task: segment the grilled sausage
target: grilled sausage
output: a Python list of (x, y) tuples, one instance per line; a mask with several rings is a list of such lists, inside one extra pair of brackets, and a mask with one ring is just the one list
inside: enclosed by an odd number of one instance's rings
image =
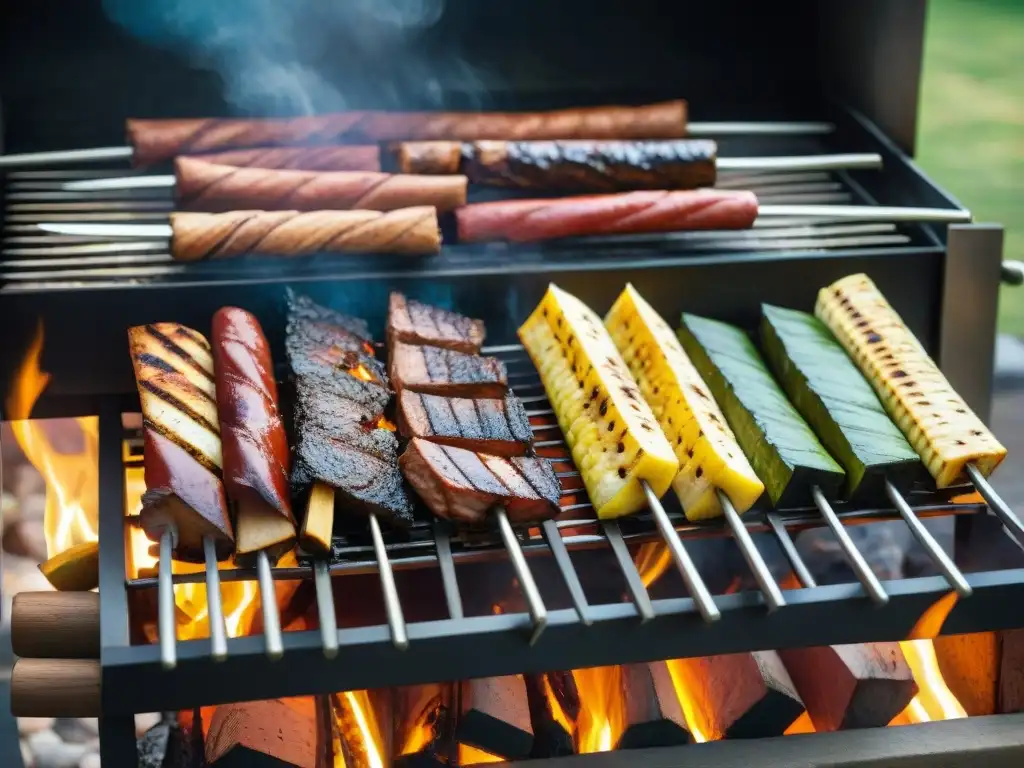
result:
[(720, 229), (749, 229), (758, 215), (757, 198), (750, 192), (700, 189), (691, 191), (645, 191), (554, 199), (500, 201), (468, 205), (455, 212), (459, 242), (475, 242), (501, 240), (523, 242), (577, 236)]
[(706, 140), (677, 140), (673, 141), (485, 141), (467, 143), (451, 142), (407, 142), (399, 145), (398, 164), (402, 173), (464, 173), (472, 183), (491, 187), (578, 192), (608, 192), (644, 189), (691, 189), (715, 185), (717, 144)]
[(395, 175), (371, 172), (324, 172), (249, 168), (221, 165), (190, 157), (180, 157), (175, 160), (176, 190), (179, 207), (188, 210), (218, 212), (247, 209), (314, 211), (319, 210), (354, 210), (387, 211), (415, 206), (433, 206), (444, 213), (466, 203), (467, 179), (463, 176), (437, 176)]
[(350, 146), (288, 147), (240, 150), (208, 154), (197, 156), (208, 162), (239, 167), (325, 171), (380, 171), (380, 151), (376, 145), (357, 145)]
[(614, 106), (527, 113), (380, 112), (360, 111), (282, 119), (228, 119), (204, 118), (173, 120), (127, 120), (127, 140), (133, 148), (135, 165), (146, 165), (169, 160), (178, 155), (264, 147), (307, 146), (405, 140), (553, 139), (676, 138), (685, 136), (686, 102), (678, 100), (639, 107)]
[(234, 541), (222, 479), (222, 452), (211, 351), (208, 341), (196, 331), (174, 323), (158, 323), (129, 329), (129, 343), (144, 419), (144, 471), (147, 490), (143, 496), (140, 520), (148, 537), (157, 542), (165, 529), (172, 528), (176, 558), (184, 560), (204, 562), (203, 538), (209, 536), (214, 539), (219, 558), (230, 554)]
[(212, 331), (217, 401), (223, 449), (223, 482), (229, 499), (236, 504), (236, 553), (245, 556), (264, 549), (276, 557), (290, 548), (296, 536), (288, 489), (289, 448), (278, 406), (278, 395), (268, 343), (256, 318), (245, 310), (225, 306), (214, 315)]
[(436, 210), (431, 207), (414, 207), (387, 212), (363, 211), (233, 211), (225, 213), (171, 213), (172, 232), (171, 251), (175, 259), (186, 261), (257, 254), (295, 257), (323, 253), (385, 253), (411, 255), (437, 254), (441, 246)]

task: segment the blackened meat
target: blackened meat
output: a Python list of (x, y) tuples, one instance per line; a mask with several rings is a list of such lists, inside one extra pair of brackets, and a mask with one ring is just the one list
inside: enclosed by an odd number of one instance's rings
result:
[(320, 430), (334, 439), (383, 460), (394, 463), (397, 459), (398, 441), (393, 431), (382, 427), (382, 412), (321, 388), (316, 380), (308, 377), (302, 377), (296, 380), (295, 407), (295, 422), (301, 426), (301, 430), (312, 429)]
[(409, 299), (398, 292), (390, 295), (387, 329), (389, 347), (398, 342), (436, 346), (470, 354), (478, 354), (485, 338), (485, 327), (482, 321)]
[(508, 391), (506, 367), (496, 358), (472, 355), (430, 346), (417, 346), (396, 342), (390, 348), (389, 372), (392, 383), (399, 390), (405, 389), (421, 393), (452, 397), (491, 398), (503, 398)]
[(559, 512), (560, 487), (554, 472), (546, 459), (531, 457), (504, 458), (441, 445), (417, 438), (412, 440), (400, 460), (400, 466), (407, 479), (434, 514), (443, 518), (473, 524), (484, 521), (489, 511), (498, 506), (504, 507), (513, 522), (534, 522), (551, 518)]
[(318, 304), (307, 296), (301, 294), (297, 294), (289, 288), (286, 290), (289, 322), (307, 322), (340, 328), (372, 345), (372, 339), (368, 325), (365, 320), (345, 315), (336, 311)]
[(398, 401), (398, 427), (403, 436), (410, 438), (417, 437), (478, 452), (503, 456), (521, 456), (527, 453), (531, 445), (532, 433), (526, 413), (518, 399), (510, 393), (503, 399), (481, 399), (451, 398), (422, 394), (405, 390), (400, 393)]

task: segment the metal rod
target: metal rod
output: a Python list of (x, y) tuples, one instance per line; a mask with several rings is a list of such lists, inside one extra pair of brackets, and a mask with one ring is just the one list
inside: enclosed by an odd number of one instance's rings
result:
[(314, 582), (323, 650), (325, 657), (329, 659), (336, 658), (338, 651), (338, 632), (331, 580), (328, 564), (325, 560), (317, 559), (313, 564)]
[(770, 613), (786, 605), (786, 601), (780, 589), (746, 528), (745, 524), (729, 498), (723, 491), (718, 490), (717, 495), (727, 523), (732, 532), (735, 541), (752, 572), (765, 599)]
[[(882, 169), (883, 161), (881, 155), (874, 153), (851, 153), (849, 154), (832, 154), (777, 157), (738, 157), (718, 158), (715, 163), (718, 171), (818, 171), (868, 169)], [(67, 184), (63, 188), (70, 188)]]
[(15, 168), (34, 165), (49, 165), (70, 164), (82, 162), (101, 162), (109, 160), (131, 159), (133, 155), (132, 147), (125, 146), (121, 147), (110, 147), (26, 153), (7, 155), (0, 155), (0, 169)]
[(454, 561), (452, 555), (450, 537), (446, 525), (435, 520), (434, 529), (435, 546), (437, 551), (438, 561), (441, 572), (442, 582), (450, 618), (455, 620), (464, 618), (464, 612), (458, 584)]
[(211, 654), (214, 660), (221, 661), (227, 658), (227, 647), (226, 630), (222, 604), (218, 563), (215, 543), (212, 537), (207, 536), (203, 538), (208, 617), (211, 645)]
[(524, 595), (533, 624), (533, 631), (530, 641), (531, 646), (535, 643), (547, 625), (547, 611), (538, 588), (528, 565), (524, 554), (504, 508), (498, 507), (495, 512), (501, 536)]
[(812, 494), (815, 505), (838, 542), (852, 568), (873, 602), (879, 605), (884, 605), (889, 602), (889, 597), (871, 568), (855, 545), (835, 513), (831, 505), (818, 486), (813, 486)]
[(719, 620), (721, 614), (688, 553), (673, 526), (665, 509), (647, 481), (641, 479), (641, 485), (646, 495), (649, 507), (661, 534), (669, 549), (691, 597), (695, 602), (704, 620), (709, 622)]
[(173, 188), (176, 183), (176, 176), (171, 174), (163, 175), (146, 175), (93, 179), (69, 182), (61, 184), (61, 189), (67, 191), (94, 191), (116, 189), (169, 188)]
[(176, 635), (175, 604), (172, 571), (173, 532), (166, 528), (161, 534), (159, 545), (158, 584), (158, 630), (160, 642), (160, 655), (162, 666), (166, 669), (173, 669), (176, 665)]
[(269, 558), (263, 550), (257, 553), (257, 570), (263, 618), (263, 625), (267, 656), (272, 660), (278, 660), (284, 654), (282, 633), (279, 612)]
[(643, 623), (655, 618), (656, 614), (648, 592), (641, 578), (622, 535), (621, 530), (616, 522), (603, 522), (604, 533), (622, 572), (632, 601)]
[(767, 512), (766, 517), (769, 526), (776, 537), (798, 580), (804, 588), (813, 588), (817, 586), (816, 582), (799, 553), (791, 536), (783, 523), (775, 512)]
[(969, 597), (973, 591), (964, 576), (916, 515), (908, 503), (899, 491), (890, 481), (886, 481), (886, 493), (918, 542), (928, 553), (951, 586), (962, 597)]
[(972, 221), (971, 211), (960, 209), (843, 205), (760, 205), (758, 210), (759, 216), (794, 217), (821, 217), (880, 221), (954, 223), (968, 223)]
[(966, 467), (967, 474), (976, 489), (1006, 528), (1008, 533), (1020, 546), (1024, 548), (1024, 523), (1017, 517), (974, 463), (969, 463)]
[(393, 644), (399, 650), (406, 650), (409, 644), (404, 617), (393, 573), (384, 542), (382, 531), (376, 515), (372, 513), (369, 517), (369, 522), (375, 554), (377, 559), (385, 606)]
[(561, 536), (557, 523), (550, 519), (544, 521), (542, 525), (543, 532), (568, 589), (574, 607), (582, 623), (588, 626), (593, 624), (589, 614), (589, 606), (577, 573), (572, 563), (571, 558)]
[(835, 131), (835, 125), (828, 122), (733, 122), (692, 122), (687, 124), (687, 133), (691, 136), (740, 135), (821, 135), (830, 134)]

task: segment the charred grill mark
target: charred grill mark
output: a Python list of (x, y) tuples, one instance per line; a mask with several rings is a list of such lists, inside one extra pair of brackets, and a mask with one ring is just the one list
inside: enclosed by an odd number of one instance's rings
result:
[[(219, 426), (212, 423), (185, 402), (174, 395), (159, 387), (150, 380), (138, 381), (138, 385), (159, 399), (185, 414), (216, 435), (220, 434)], [(200, 390), (183, 380), (178, 384), (182, 389), (186, 389), (191, 393), (202, 395), (208, 399), (212, 399)]]
[(198, 361), (170, 338), (157, 329), (154, 325), (150, 324), (145, 326), (147, 332), (162, 346), (212, 382), (214, 382), (213, 372)]
[(187, 453), (198, 463), (213, 474), (218, 480), (222, 480), (222, 469), (215, 464), (204, 454), (196, 449), (189, 443), (181, 438), (179, 434), (162, 425), (144, 417), (143, 426), (162, 436), (179, 447)]
[(155, 368), (165, 373), (175, 374), (179, 372), (164, 359), (150, 353), (140, 353), (137, 358), (140, 364)]

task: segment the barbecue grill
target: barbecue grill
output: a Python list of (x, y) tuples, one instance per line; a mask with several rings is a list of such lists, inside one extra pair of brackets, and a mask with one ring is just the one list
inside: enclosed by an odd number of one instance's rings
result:
[[(1024, 567), (990, 572), (969, 561), (967, 543), (1002, 525), (1024, 545), (1024, 525), (986, 490), (988, 505), (918, 492), (880, 509), (801, 509), (688, 525), (674, 502), (650, 498), (650, 511), (620, 522), (596, 522), (530, 362), (516, 342), (515, 330), (553, 281), (602, 312), (629, 281), (668, 319), (690, 310), (753, 328), (762, 302), (810, 310), (818, 288), (852, 272), (868, 272), (978, 414), (990, 411), (997, 291), (1021, 274), (1001, 261), (1002, 229), (992, 225), (830, 221), (800, 217), (762, 222), (751, 231), (581, 239), (533, 245), (453, 245), (414, 263), (393, 257), (174, 263), (162, 244), (43, 234), (38, 222), (160, 223), (174, 204), (167, 189), (69, 192), (65, 182), (126, 174), (125, 161), (11, 169), (3, 177), (5, 235), (0, 258), (0, 316), (8, 341), (0, 366), (3, 394), (40, 323), (46, 331), (42, 368), (53, 375), (32, 416), (100, 416), (101, 745), (105, 766), (135, 765), (134, 712), (184, 710), (219, 703), (755, 650), (904, 639), (927, 609), (952, 590), (962, 596), (940, 629), (945, 634), (1018, 628), (1024, 620), (1008, 609), (1024, 598)], [(482, 319), (530, 414), (540, 450), (554, 461), (566, 492), (557, 521), (466, 536), (445, 523), (419, 524), (406, 537), (357, 531), (336, 537), (330, 564), (273, 568), (272, 580), (309, 582), (321, 627), (282, 634), (283, 658), (270, 660), (266, 633), (228, 640), (226, 659), (217, 661), (209, 639), (176, 643), (172, 672), (160, 645), (139, 643), (129, 617), (143, 599), (172, 600), (168, 580), (149, 573), (127, 578), (125, 469), (142, 461), (138, 429), (122, 415), (139, 411), (125, 342), (126, 327), (166, 319), (204, 330), (221, 305), (242, 306), (261, 319), (279, 361), (283, 359), (285, 287), (365, 320), (380, 338), (390, 290)], [(911, 162), (925, 3), (860, 2), (855, 10), (803, 1), (772, 5), (634, 3), (625, 19), (611, 3), (568, 3), (556, 13), (533, 1), (512, 6), (450, 2), (439, 24), (409, 42), (419, 62), (441, 61), (444, 48), (481, 67), (471, 82), (438, 65), (436, 101), (411, 88), (391, 103), (355, 88), (347, 99), (360, 107), (524, 109), (687, 97), (700, 120), (814, 120), (835, 126), (828, 134), (727, 136), (720, 139), (722, 157), (877, 152), (885, 169), (802, 174), (722, 173), (719, 185), (754, 189), (765, 202), (911, 206), (963, 210)], [(125, 117), (230, 114), (219, 83), (181, 57), (138, 42), (105, 19), (97, 1), (49, 15), (46, 2), (8, 11), (2, 101), (6, 153), (118, 145)], [(844, 530), (880, 520), (904, 520), (927, 551), (932, 575), (878, 583)], [(898, 756), (925, 753), (887, 730), (759, 744), (758, 759), (817, 761), (822, 748), (862, 750), (866, 765), (887, 765)], [(818, 585), (793, 543), (795, 533), (824, 523), (834, 530), (857, 578), (847, 583)], [(749, 589), (729, 595), (708, 588), (700, 554), (706, 543), (726, 544), (747, 563)], [(966, 738), (959, 723), (929, 725), (945, 745), (970, 737), (972, 749), (1021, 750), (1004, 730), (1020, 716), (999, 716)], [(637, 544), (664, 541), (673, 559), (676, 587), (645, 587), (633, 559)], [(350, 83), (355, 70), (403, 83), (399, 65), (346, 57), (321, 63), (334, 83)], [(595, 765), (681, 764), (684, 751), (595, 756)], [(957, 557), (948, 558), (920, 520), (956, 518)], [(746, 754), (741, 742), (706, 752), (709, 764), (732, 765)], [(368, 620), (355, 621), (354, 595), (380, 590)], [(221, 582), (259, 579), (256, 568), (220, 571)], [(792, 572), (801, 588), (786, 588), (766, 558)], [(615, 583), (594, 582), (593, 573), (611, 565)], [(205, 580), (203, 573), (173, 576), (176, 584)], [(508, 600), (516, 610), (491, 611)]]

